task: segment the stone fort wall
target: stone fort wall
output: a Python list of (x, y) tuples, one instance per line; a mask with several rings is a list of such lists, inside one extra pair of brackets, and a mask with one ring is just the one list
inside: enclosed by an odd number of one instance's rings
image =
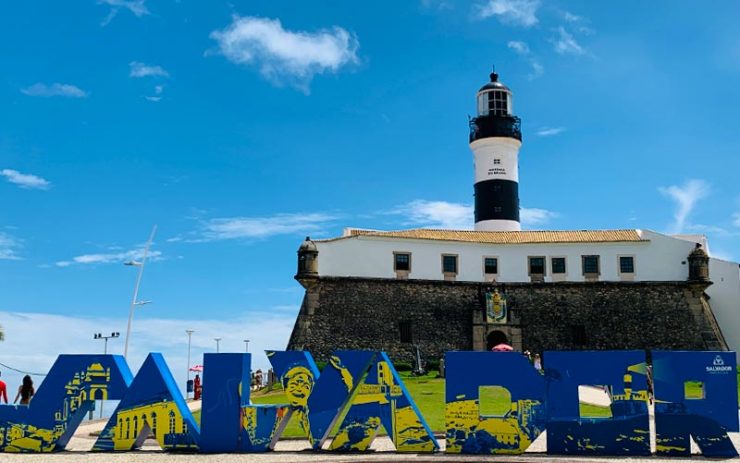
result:
[[(496, 286), (505, 292), (510, 313), (509, 323), (505, 326), (485, 324), (483, 297), (489, 285), (482, 283), (330, 277), (300, 278), (306, 292), (287, 349), (308, 350), (318, 359), (325, 360), (331, 351), (339, 349), (361, 349), (384, 350), (395, 360), (411, 362), (415, 355), (414, 345), (418, 345), (424, 359), (441, 358), (445, 351), (486, 349), (486, 336), (494, 330), (517, 334), (518, 339), (509, 340), (515, 347), (532, 351), (584, 349), (653, 349), (722, 350), (726, 348), (704, 293), (710, 282), (579, 282), (557, 283), (510, 283)], [(400, 325), (411, 326), (412, 342), (401, 342)]]

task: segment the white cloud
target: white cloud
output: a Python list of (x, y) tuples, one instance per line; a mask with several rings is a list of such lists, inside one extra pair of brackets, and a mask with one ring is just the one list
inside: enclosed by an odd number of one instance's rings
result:
[(523, 228), (526, 228), (543, 225), (549, 222), (558, 216), (557, 212), (536, 208), (520, 208), (520, 221)]
[(154, 95), (144, 97), (146, 100), (154, 102), (159, 102), (162, 98), (161, 94), (162, 95), (164, 87), (161, 85), (156, 85), (154, 88)]
[[(105, 264), (118, 263), (124, 263), (130, 261), (140, 261), (143, 257), (144, 251), (144, 247), (121, 252), (86, 254), (73, 257), (71, 260), (60, 261), (56, 262), (56, 266), (61, 267), (68, 267), (74, 265)], [(154, 250), (150, 250), (147, 256), (148, 261), (157, 261), (163, 259), (161, 251)]]
[[(408, 219), (404, 224), (422, 226), (428, 228), (433, 228), (463, 230), (469, 230), (474, 228), (474, 207), (471, 205), (441, 201), (416, 200), (394, 209), (389, 213), (397, 215), (405, 215)], [(543, 209), (531, 208), (520, 208), (520, 220), (523, 227), (542, 225), (557, 217), (557, 213)]]
[(46, 190), (50, 188), (51, 184), (48, 180), (32, 174), (25, 174), (12, 169), (2, 169), (0, 172), (0, 176), (5, 177), (7, 181), (17, 185), (22, 188), (27, 189), (35, 189)]
[(329, 72), (336, 73), (344, 66), (358, 62), (357, 51), (359, 44), (355, 36), (338, 26), (313, 32), (299, 31), (291, 31), (284, 29), (279, 19), (235, 16), (231, 24), (224, 29), (213, 31), (209, 36), (218, 43), (218, 51), (233, 63), (258, 67), (262, 76), (277, 85), (288, 83), (308, 93), (308, 86), (314, 75)]
[(21, 89), (22, 93), (29, 96), (40, 97), (53, 97), (57, 96), (75, 98), (84, 98), (88, 96), (88, 93), (74, 85), (68, 84), (54, 83), (50, 85), (42, 83), (37, 83), (28, 87)]
[(567, 130), (563, 127), (543, 127), (541, 128), (535, 132), (536, 135), (542, 137), (554, 136), (559, 134)]
[(140, 62), (133, 61), (129, 63), (130, 69), (129, 77), (138, 78), (153, 76), (156, 77), (169, 77), (169, 73), (164, 69), (160, 66), (156, 65), (147, 65)]
[[(162, 352), (180, 388), (184, 388), (187, 369), (188, 338), (184, 330), (193, 328), (190, 365), (203, 364), (202, 354), (215, 351), (214, 337), (222, 337), (220, 352), (245, 352), (244, 339), (250, 339), (249, 351), (253, 353), (252, 369), (269, 369), (269, 362), (264, 354), (264, 349), (281, 350), (286, 348), (299, 308), (295, 306), (280, 306), (244, 311), (249, 313), (241, 318), (180, 319), (157, 318), (157, 307), (156, 303), (136, 311), (129, 346), (128, 364), (135, 373), (149, 352)], [(108, 353), (122, 354), (124, 343), (128, 308), (125, 303), (114, 308), (101, 309), (94, 317), (69, 316), (40, 313), (28, 313), (13, 311), (0, 311), (0, 315), (6, 338), (2, 345), (3, 354), (2, 363), (27, 372), (46, 373), (58, 355), (62, 353), (103, 353), (103, 342), (92, 338), (94, 333), (108, 334), (115, 331), (120, 332), (120, 338), (108, 340)], [(19, 385), (23, 374), (1, 367), (3, 380), (10, 385)], [(37, 389), (42, 378), (34, 377)], [(53, 342), (43, 342), (39, 340), (53, 340)]]
[(407, 204), (394, 209), (391, 213), (395, 214), (404, 215), (410, 220), (407, 223), (431, 228), (454, 229), (473, 229), (473, 206), (464, 204), (440, 201), (415, 200)]
[(507, 45), (510, 49), (514, 50), (517, 53), (521, 55), (529, 55), (530, 51), (529, 47), (526, 42), (518, 41), (509, 41)]
[(450, 10), (454, 10), (454, 4), (445, 0), (421, 0), (421, 4), (423, 8), (430, 9), (435, 9), (441, 11)]
[(586, 25), (590, 22), (587, 18), (565, 11), (562, 15), (564, 20), (569, 23), (570, 23), (570, 27), (574, 28), (578, 32), (582, 34), (589, 35), (593, 34), (595, 31)]
[(558, 33), (558, 37), (553, 39), (552, 41), (555, 51), (560, 54), (581, 55), (585, 54), (585, 50), (583, 48), (570, 33), (566, 31), (564, 27), (561, 26), (556, 29)]
[(0, 260), (19, 260), (21, 259), (17, 254), (18, 249), (22, 247), (22, 244), (20, 240), (7, 233), (0, 231)]
[(307, 214), (280, 214), (270, 217), (242, 217), (220, 218), (211, 219), (203, 223), (199, 238), (185, 240), (192, 242), (235, 239), (260, 239), (278, 235), (304, 234), (322, 232), (336, 217), (321, 213), (309, 213)]
[(668, 197), (676, 203), (676, 209), (674, 213), (674, 222), (671, 226), (671, 233), (681, 234), (686, 227), (688, 218), (698, 201), (705, 198), (709, 193), (709, 185), (703, 180), (693, 179), (687, 181), (684, 185), (680, 186), (674, 185), (667, 187), (660, 187), (659, 190), (663, 195)]
[(477, 6), (477, 13), (480, 18), (486, 18), (494, 16), (504, 23), (528, 27), (533, 26), (539, 22), (536, 14), (540, 4), (539, 0), (489, 0), (484, 4)]
[(739, 227), (740, 227), (740, 212), (737, 212), (732, 215), (733, 222), (732, 222), (734, 226)]
[(532, 73), (527, 76), (530, 80), (540, 76), (544, 73), (544, 67), (539, 63), (540, 62), (534, 59), (530, 61), (530, 65), (532, 66)]
[(527, 77), (531, 80), (541, 76), (544, 72), (544, 68), (537, 58), (532, 53), (527, 43), (520, 41), (508, 41), (507, 46), (520, 56), (524, 57), (529, 63), (532, 68), (532, 72)]
[(118, 13), (121, 8), (125, 9), (129, 11), (137, 17), (141, 17), (150, 14), (150, 13), (145, 4), (145, 0), (98, 0), (98, 4), (103, 4), (111, 7), (109, 14), (101, 23), (101, 26), (106, 26)]

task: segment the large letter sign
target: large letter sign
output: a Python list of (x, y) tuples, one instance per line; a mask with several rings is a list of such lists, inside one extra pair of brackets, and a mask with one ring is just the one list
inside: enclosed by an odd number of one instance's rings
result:
[[(285, 404), (250, 404), (251, 354), (205, 354), (204, 365), (205, 384), (200, 425), (194, 418), (161, 354), (150, 353), (134, 378), (122, 355), (60, 355), (29, 405), (0, 406), (0, 452), (47, 452), (64, 450), (85, 414), (93, 408), (95, 400), (121, 400), (93, 446), (93, 451), (128, 451), (140, 448), (147, 437), (153, 436), (163, 450), (211, 453), (260, 452), (272, 451), (291, 417), (299, 423), (312, 449), (342, 452), (366, 452), (382, 427), (399, 452), (436, 452), (440, 446), (388, 356), (382, 351), (336, 351), (321, 372), (308, 351), (267, 351), (268, 358), (283, 387)], [(727, 433), (739, 431), (736, 356), (735, 352), (652, 352), (652, 362), (646, 362), (645, 351), (548, 351), (543, 354), (545, 373), (536, 370), (520, 352), (450, 352), (446, 354), (446, 396), (445, 411), (446, 453), (451, 454), (521, 454), (546, 429), (548, 454), (633, 456), (650, 455), (649, 400), (648, 383), (653, 374), (657, 455), (689, 456), (692, 436), (704, 456), (736, 457), (738, 453)]]
[(93, 447), (93, 451), (130, 450), (140, 448), (151, 431), (161, 448), (171, 450), (197, 450), (200, 430), (178, 389), (170, 371), (160, 353), (150, 353), (139, 371)]
[[(522, 454), (545, 428), (545, 378), (538, 373), (524, 356), (516, 352), (448, 352), (445, 357), (446, 379), (446, 415), (447, 453), (498, 454)], [(496, 398), (507, 407), (496, 416), (481, 413), (481, 391), (488, 386), (500, 386), (509, 392), (510, 399)]]
[(278, 430), (283, 428), (288, 417), (286, 405), (250, 405), (250, 376), (251, 354), (204, 354), (204, 373), (209, 385), (204, 391), (201, 422), (202, 426), (200, 448), (201, 452), (262, 452), (270, 450), (274, 447)]
[(329, 450), (356, 451), (368, 450), (381, 424), (392, 439), (397, 452), (432, 452), (440, 448), (429, 426), (424, 419), (390, 360), (384, 352), (376, 352), (370, 369), (357, 387), (350, 407), (344, 420), (330, 446)]
[(680, 352), (654, 351), (652, 355), (655, 387), (656, 450), (659, 455), (690, 455), (689, 435), (693, 436), (703, 455), (713, 457), (734, 457), (738, 454), (726, 432), (738, 432), (738, 413), (736, 356), (734, 352)]
[(346, 411), (346, 415), (329, 450), (354, 451), (366, 450), (376, 435), (378, 428), (382, 424), (393, 440), (397, 450), (418, 452), (433, 451), (439, 448), (428, 425), (424, 420), (387, 356), (383, 353), (368, 351), (337, 351), (331, 357), (329, 363), (320, 374), (309, 352), (267, 352), (275, 372), (281, 380), (289, 401), (290, 413), (297, 414), (303, 429), (315, 449), (321, 448), (337, 421)]
[(56, 450), (63, 450), (87, 412), (92, 409), (95, 400), (102, 399), (118, 400), (123, 397), (131, 381), (132, 375), (122, 356), (102, 355), (60, 355), (28, 406), (0, 406), (0, 450), (7, 452), (50, 452)]
[[(547, 435), (548, 453), (590, 455), (650, 455), (647, 378), (644, 351), (621, 351), (553, 352), (547, 351), (544, 357), (548, 382), (548, 412)], [(597, 418), (581, 417), (579, 398), (579, 386), (590, 386), (590, 392), (595, 395), (600, 391), (592, 386), (604, 387), (611, 403), (607, 406), (611, 417)]]

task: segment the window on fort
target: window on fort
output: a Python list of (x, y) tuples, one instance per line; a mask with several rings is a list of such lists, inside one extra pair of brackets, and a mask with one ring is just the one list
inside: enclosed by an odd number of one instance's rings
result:
[(484, 258), (484, 273), (487, 274), (498, 274), (498, 260), (497, 258), (487, 257), (488, 258)]
[(442, 255), (442, 268), (444, 273), (457, 273), (458, 266), (458, 262), (457, 260), (458, 256), (454, 255)]
[(587, 343), (587, 339), (586, 330), (584, 325), (571, 325), (570, 327), (571, 341), (574, 346), (585, 346)]
[(412, 326), (410, 321), (400, 321), (399, 324), (400, 342), (405, 343), (412, 343)]
[(502, 211), (502, 207), (500, 206), (495, 206), (494, 208), (494, 212), (497, 213), (501, 213)]
[(530, 275), (534, 274), (543, 275), (545, 274), (545, 257), (529, 257), (529, 273)]
[(495, 158), (493, 162), (495, 164), (493, 165), (497, 165), (501, 164), (501, 159)]
[(410, 253), (394, 253), (394, 271), (410, 271)]
[(619, 263), (620, 273), (634, 273), (634, 257), (630, 256), (619, 256)]
[(566, 259), (563, 257), (554, 257), (551, 259), (552, 271), (553, 274), (566, 274)]
[(583, 274), (599, 274), (599, 255), (582, 255), (583, 263)]

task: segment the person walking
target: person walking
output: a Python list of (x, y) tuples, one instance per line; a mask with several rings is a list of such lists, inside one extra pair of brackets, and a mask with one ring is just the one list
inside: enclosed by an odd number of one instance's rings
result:
[(17, 403), (20, 397), (20, 404), (24, 405), (28, 405), (35, 392), (33, 385), (33, 381), (29, 375), (25, 375), (23, 379), (22, 385), (18, 387), (18, 392), (14, 400), (14, 404)]
[[(3, 397), (6, 404), (8, 403), (7, 392), (7, 388), (6, 383), (1, 380), (0, 381), (0, 401), (1, 403), (3, 399)], [(1, 376), (1, 371), (0, 374)]]

